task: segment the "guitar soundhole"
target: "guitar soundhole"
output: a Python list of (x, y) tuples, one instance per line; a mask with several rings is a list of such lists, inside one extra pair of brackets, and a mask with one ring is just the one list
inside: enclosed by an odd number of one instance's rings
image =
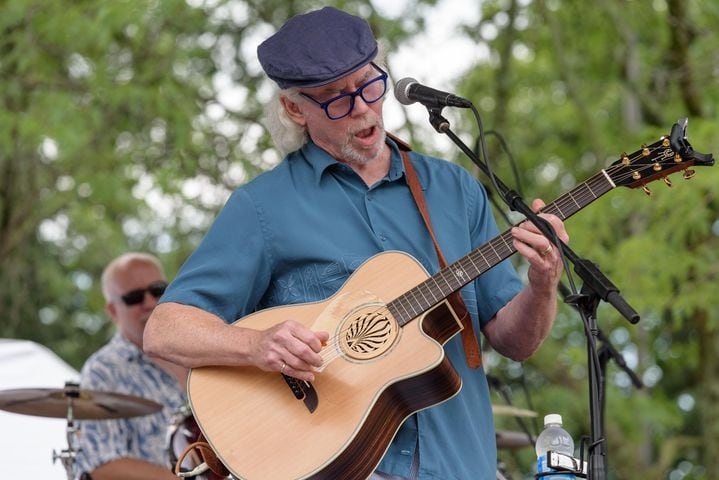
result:
[(346, 356), (359, 360), (366, 360), (378, 357), (391, 347), (398, 335), (399, 329), (397, 323), (384, 306), (373, 305), (360, 312), (352, 312), (342, 326), (343, 333), (340, 337), (342, 341), (342, 350)]

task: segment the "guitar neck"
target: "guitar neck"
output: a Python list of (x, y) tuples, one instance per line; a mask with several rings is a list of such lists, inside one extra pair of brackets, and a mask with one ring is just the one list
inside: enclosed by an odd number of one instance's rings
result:
[[(510, 231), (509, 229), (440, 271), (415, 287), (388, 303), (387, 307), (402, 326), (436, 305), (450, 295), (515, 253)], [(563, 220), (568, 218), (616, 186), (603, 170), (543, 208), (541, 212), (553, 214)]]

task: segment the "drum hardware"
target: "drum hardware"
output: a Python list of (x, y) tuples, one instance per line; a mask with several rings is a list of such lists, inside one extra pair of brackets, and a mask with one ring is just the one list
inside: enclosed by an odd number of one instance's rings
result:
[(497, 449), (515, 449), (534, 446), (535, 440), (532, 436), (524, 432), (514, 431), (506, 431), (498, 430), (495, 432)]
[(74, 420), (95, 420), (124, 418), (149, 414), (161, 411), (162, 405), (146, 399), (118, 393), (85, 390), (81, 390), (78, 383), (66, 382), (63, 389), (38, 388), (34, 389), (13, 389), (0, 391), (0, 409), (19, 414), (66, 419), (66, 436), (68, 447), (58, 452), (53, 449), (53, 464), (60, 459), (69, 480), (75, 478), (73, 474), (76, 456), (81, 450), (75, 447), (75, 440), (79, 429)]
[(52, 455), (53, 465), (59, 458), (66, 472), (68, 480), (72, 480), (76, 456), (80, 451), (80, 449), (76, 449), (74, 443), (78, 429), (74, 421), (74, 409), (73, 402), (80, 396), (79, 384), (66, 382), (63, 394), (67, 400), (66, 423), (66, 437), (68, 448), (61, 450), (58, 454), (53, 448)]
[(496, 480), (508, 480), (508, 477), (505, 476), (506, 471), (505, 473), (503, 466), (502, 465), (498, 465), (498, 467), (496, 471)]
[[(200, 441), (201, 431), (189, 405), (183, 405), (175, 411), (172, 417), (172, 424), (168, 427), (167, 438), (167, 449), (170, 468), (181, 478), (191, 478), (195, 480), (230, 480), (235, 478), (231, 475), (224, 476), (216, 472), (212, 469), (219, 470), (217, 465), (210, 466), (203, 459), (199, 447), (209, 447), (206, 442)], [(180, 467), (176, 464), (181, 461)]]
[(144, 398), (124, 394), (99, 391), (81, 390), (77, 383), (67, 382), (64, 389), (50, 389), (46, 388), (30, 389), (15, 389), (0, 391), (0, 409), (16, 413), (38, 416), (58, 418), (67, 418), (68, 410), (72, 410), (73, 418), (77, 420), (94, 420), (126, 418), (156, 413), (162, 409), (162, 405)]
[(515, 407), (511, 405), (496, 405), (492, 404), (492, 411), (495, 416), (503, 416), (524, 417), (528, 417), (530, 418), (537, 417), (537, 413), (531, 410), (523, 409)]

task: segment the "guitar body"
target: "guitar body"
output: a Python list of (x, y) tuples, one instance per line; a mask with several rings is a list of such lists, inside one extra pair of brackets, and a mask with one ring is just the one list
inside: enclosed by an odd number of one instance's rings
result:
[(401, 252), (385, 252), (371, 258), (356, 270), (339, 291), (325, 301), (272, 308), (249, 315), (235, 324), (247, 328), (264, 329), (291, 318), (314, 330), (327, 330), (331, 338), (322, 353), (326, 361), (311, 387), (316, 398), (314, 410), (302, 399), (296, 397), (283, 375), (250, 367), (211, 366), (192, 369), (188, 382), (190, 404), (200, 428), (219, 458), (236, 478), (265, 480), (310, 478), (317, 479), (365, 479), (374, 471), (403, 421), (413, 413), (451, 398), (461, 389), (461, 380), (445, 356), (441, 345), (461, 330), (461, 325), (446, 301), (402, 326), (384, 305), (427, 279), (427, 273), (415, 259)]

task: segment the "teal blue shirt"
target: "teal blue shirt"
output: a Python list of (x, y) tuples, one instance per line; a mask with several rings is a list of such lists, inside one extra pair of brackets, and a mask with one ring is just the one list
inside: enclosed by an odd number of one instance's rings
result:
[[(273, 306), (323, 300), (333, 294), (364, 261), (382, 251), (397, 250), (411, 254), (431, 275), (440, 270), (433, 244), (406, 183), (404, 169), (397, 146), (388, 139), (392, 152), (390, 169), (387, 176), (369, 188), (351, 168), (339, 162), (311, 142), (289, 156), (274, 169), (259, 176), (233, 193), (197, 250), (188, 258), (160, 301), (192, 305), (215, 314), (230, 323), (251, 312)], [(462, 391), (450, 400), (411, 416), (401, 427), (377, 470), (407, 477), (418, 444), (420, 455), (419, 479), (456, 480), (494, 478), (496, 470), (496, 442), (487, 382), (483, 369), (468, 369), (458, 334), (445, 345), (446, 354), (463, 379)], [(483, 188), (464, 168), (443, 160), (411, 152), (410, 157), (420, 180), (436, 235), (449, 264), (499, 234)], [(494, 314), (523, 288), (510, 263), (505, 260), (466, 286), (462, 293), (478, 331)]]

